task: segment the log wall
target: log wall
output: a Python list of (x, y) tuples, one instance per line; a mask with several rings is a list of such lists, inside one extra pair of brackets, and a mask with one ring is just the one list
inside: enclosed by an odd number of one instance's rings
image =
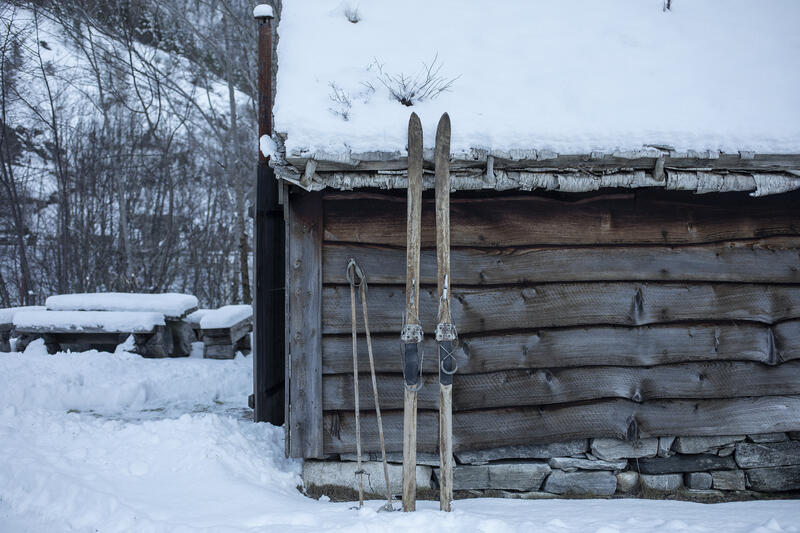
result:
[[(458, 371), (454, 380), (454, 448), (458, 451), (593, 437), (631, 439), (671, 435), (701, 436), (800, 431), (800, 194), (754, 199), (743, 194), (703, 195), (641, 190), (629, 193), (561, 196), (515, 195), (454, 196), (451, 202), (452, 315), (459, 330)], [(321, 198), (322, 231), (302, 234), (317, 240), (302, 246), (316, 251), (310, 260), (321, 262), (320, 299), (312, 298), (310, 307), (290, 299), (290, 320), (305, 336), (317, 326), (316, 337), (292, 343), (291, 363), (310, 389), (292, 382), (288, 416), (295, 435), (322, 435), (322, 443), (289, 443), (294, 456), (316, 457), (355, 451), (349, 288), (344, 277), (347, 260), (353, 256), (369, 278), (368, 304), (388, 452), (401, 451), (402, 385), (399, 344), (405, 276), (405, 197), (393, 194), (329, 193)], [(425, 384), (419, 398), (419, 451), (436, 452), (438, 398), (436, 349), (432, 339), (436, 308), (436, 277), (433, 197), (426, 197), (423, 208), (421, 317), (425, 333)], [(362, 444), (365, 451), (379, 450), (361, 309), (358, 305)], [(308, 403), (320, 404), (309, 416)], [(315, 353), (296, 352), (310, 346)]]

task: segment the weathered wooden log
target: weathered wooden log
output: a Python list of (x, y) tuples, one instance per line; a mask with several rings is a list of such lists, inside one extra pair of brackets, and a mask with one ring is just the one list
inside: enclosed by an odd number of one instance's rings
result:
[(294, 197), (290, 200), (287, 232), (286, 295), (288, 307), (286, 323), (287, 355), (287, 399), (286, 403), (287, 455), (291, 457), (323, 458), (321, 387), (321, 362), (322, 356), (321, 339), (322, 259), (321, 254), (322, 238), (322, 203), (320, 194), (312, 193)]
[[(601, 327), (546, 329), (517, 333), (462, 336), (456, 352), (459, 375), (517, 369), (611, 365), (620, 366), (646, 366), (697, 361), (754, 361), (772, 365), (785, 361), (800, 359), (800, 319), (769, 326), (753, 323), (721, 324), (683, 324), (631, 327)], [(323, 373), (328, 374), (342, 374), (352, 370), (352, 347), (350, 336), (324, 336), (323, 341)], [(372, 336), (377, 368), (386, 373), (398, 373), (402, 371), (399, 354), (399, 342), (396, 335), (386, 334)], [(366, 347), (359, 345), (359, 371), (369, 371)], [(424, 372), (429, 373), (438, 371), (437, 357), (426, 357), (423, 362)], [(426, 354), (436, 354), (436, 344), (428, 337), (423, 345)]]
[(205, 344), (203, 357), (207, 359), (233, 359), (236, 354), (235, 346), (230, 344)]
[(152, 334), (134, 334), (135, 346), (136, 344), (135, 352), (145, 357), (168, 357), (173, 351), (173, 336), (169, 330), (164, 326), (156, 326)]
[(132, 351), (146, 357), (160, 358), (169, 356), (173, 351), (173, 333), (165, 326), (155, 326), (152, 332), (137, 332), (133, 333), (119, 332), (108, 332), (100, 329), (76, 331), (43, 331), (39, 333), (32, 332), (33, 327), (26, 329), (23, 335), (24, 343), (18, 343), (17, 350), (23, 350), (32, 339), (43, 338), (50, 354), (62, 349), (84, 350), (93, 349), (113, 351), (116, 346), (124, 342), (130, 335), (134, 336), (135, 347)]
[(250, 316), (227, 328), (211, 328), (202, 330), (203, 341), (205, 342), (208, 337), (210, 343), (227, 344), (234, 344), (252, 330), (252, 316)]
[(187, 356), (191, 353), (191, 344), (195, 339), (195, 334), (190, 324), (182, 320), (168, 320), (166, 323), (173, 337), (173, 348), (170, 356), (180, 357)]
[[(752, 202), (712, 202), (680, 196), (666, 196), (666, 200), (648, 200), (640, 196), (600, 197), (582, 202), (556, 200), (529, 195), (488, 202), (483, 198), (454, 198), (451, 204), (451, 227), (460, 229), (451, 235), (451, 245), (455, 247), (508, 247), (534, 245), (681, 244), (716, 242), (738, 239), (751, 239), (785, 235), (800, 236), (800, 223), (795, 206), (782, 199), (775, 200), (769, 205)], [(361, 200), (324, 201), (326, 223), (324, 237), (325, 241), (391, 245), (399, 248), (405, 245), (405, 204), (397, 201)], [(422, 247), (435, 247), (433, 209), (423, 209)]]
[(527, 461), (533, 459), (549, 459), (555, 457), (566, 457), (580, 454), (589, 451), (589, 442), (587, 438), (567, 441), (507, 446), (478, 450), (462, 450), (456, 454), (457, 460), (463, 464), (485, 464), (492, 461), (505, 460), (522, 460)]
[(230, 345), (232, 344), (228, 336), (219, 336), (215, 337), (211, 336), (202, 336), (201, 340), (206, 346), (215, 345)]
[[(709, 321), (730, 320), (754, 321), (769, 324), (783, 320), (800, 317), (800, 285), (653, 283), (598, 282), (594, 283), (545, 284), (507, 287), (454, 288), (451, 303), (452, 316), (461, 333), (519, 328), (554, 327), (601, 324), (640, 325), (697, 320)], [(403, 286), (374, 286), (370, 288), (370, 324), (373, 332), (390, 332), (400, 329), (403, 304)], [(350, 328), (348, 309), (349, 289), (345, 286), (327, 286), (323, 289), (322, 306), (322, 329), (325, 334), (346, 333)], [(420, 288), (421, 320), (423, 324), (435, 324), (438, 298), (434, 287)]]
[(250, 334), (247, 334), (241, 338), (237, 341), (235, 345), (236, 349), (245, 352), (251, 351), (252, 347), (252, 340)]
[[(455, 374), (453, 386), (453, 410), (458, 411), (516, 406), (533, 406), (612, 398), (623, 398), (639, 402), (661, 399), (702, 399), (793, 394), (800, 392), (800, 360), (772, 367), (750, 362), (719, 362), (667, 365), (649, 368), (604, 366), (560, 369), (512, 370), (481, 374)], [(323, 382), (323, 410), (354, 410), (352, 374), (324, 375)], [(402, 376), (381, 374), (377, 379), (381, 405), (384, 409), (398, 409), (402, 407)], [(436, 389), (436, 376), (424, 376), (425, 385), (419, 394), (418, 405), (420, 409), (438, 409), (439, 399)], [(360, 404), (363, 409), (374, 409), (369, 375), (359, 375)]]
[[(718, 400), (660, 400), (641, 403), (620, 399), (552, 406), (493, 409), (458, 412), (454, 414), (454, 450), (480, 449), (540, 442), (562, 441), (590, 436), (628, 439), (674, 434), (710, 436), (743, 433), (767, 433), (800, 429), (800, 396), (767, 396)], [(324, 426), (323, 436), (325, 453), (350, 452), (354, 447), (355, 429), (352, 411), (328, 411), (323, 418)], [(418, 451), (434, 453), (437, 448), (438, 412), (431, 410), (420, 410), (418, 414)], [(387, 451), (401, 451), (402, 411), (382, 411)], [(362, 416), (362, 449), (367, 452), (380, 450), (374, 413), (364, 412)]]
[[(454, 286), (477, 285), (519, 284), (542, 282), (610, 281), (682, 281), (800, 283), (800, 237), (778, 238), (685, 246), (639, 246), (556, 248), (529, 247), (513, 248), (458, 248), (451, 251), (451, 281)], [(404, 253), (402, 249), (373, 245), (327, 243), (323, 246), (324, 282), (330, 284), (342, 283), (344, 279), (342, 272), (350, 258), (356, 258), (372, 284), (401, 284), (404, 279)], [(421, 283), (430, 284), (436, 283), (436, 259), (434, 250), (423, 250), (421, 260)]]
[(53, 342), (58, 344), (71, 345), (85, 345), (90, 350), (92, 345), (96, 348), (100, 346), (113, 347), (125, 341), (130, 334), (126, 333), (96, 331), (94, 332), (80, 332), (76, 331), (70, 332), (65, 332), (58, 331), (54, 332), (43, 332), (39, 335), (45, 336)]

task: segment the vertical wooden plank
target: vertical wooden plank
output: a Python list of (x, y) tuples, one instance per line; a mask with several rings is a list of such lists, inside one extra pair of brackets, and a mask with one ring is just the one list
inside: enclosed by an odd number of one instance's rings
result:
[(322, 419), (322, 326), (321, 318), (322, 288), (322, 202), (320, 193), (304, 193), (289, 197), (289, 237), (287, 274), (287, 292), (289, 304), (288, 322), (290, 379), (288, 438), (290, 457), (323, 458)]

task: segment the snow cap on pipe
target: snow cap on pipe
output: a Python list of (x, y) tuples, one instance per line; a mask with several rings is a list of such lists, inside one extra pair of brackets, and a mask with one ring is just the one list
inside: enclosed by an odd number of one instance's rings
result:
[(254, 18), (273, 18), (273, 9), (271, 5), (265, 4), (259, 4), (254, 8), (253, 13)]

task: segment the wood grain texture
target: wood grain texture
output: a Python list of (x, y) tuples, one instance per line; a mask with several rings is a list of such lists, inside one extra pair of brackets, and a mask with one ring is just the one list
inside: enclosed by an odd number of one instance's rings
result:
[(230, 344), (205, 344), (203, 356), (208, 359), (234, 359), (236, 352), (234, 345)]
[[(533, 406), (613, 398), (623, 398), (638, 402), (665, 399), (704, 399), (791, 394), (800, 392), (800, 361), (794, 361), (773, 367), (751, 362), (719, 362), (689, 363), (651, 367), (617, 367), (611, 366), (502, 371), (483, 374), (458, 374), (454, 375), (452, 407), (456, 411), (515, 406)], [(354, 408), (352, 374), (324, 375), (323, 382), (323, 410), (350, 410)], [(377, 377), (381, 405), (386, 409), (401, 409), (402, 376), (398, 374), (382, 374)], [(438, 409), (441, 400), (437, 391), (435, 376), (424, 378), (425, 385), (419, 395), (418, 404), (421, 409)], [(369, 375), (360, 374), (359, 381), (361, 385), (360, 403), (363, 409), (375, 409), (370, 390), (363, 390), (371, 384)]]
[[(449, 286), (447, 295), (444, 294), (445, 286), (445, 280), (451, 286), (450, 266), (451, 262), (450, 253), (450, 174), (449, 166), (450, 150), (450, 117), (445, 113), (440, 120), (436, 133), (435, 156), (435, 197), (436, 249), (435, 264), (437, 265), (436, 274), (437, 291), (441, 298), (437, 323), (451, 323), (449, 304)], [(449, 502), (447, 506), (449, 512)]]
[[(542, 407), (509, 408), (459, 412), (454, 413), (454, 451), (484, 449), (503, 446), (562, 441), (590, 436), (629, 439), (668, 435), (709, 436), (794, 431), (800, 429), (800, 395), (716, 400), (664, 400), (641, 403), (620, 399)], [(344, 411), (331, 411), (324, 414), (325, 453), (345, 453), (351, 451), (354, 443), (354, 426), (352, 413)], [(418, 414), (418, 452), (434, 453), (437, 449), (438, 423), (437, 411), (421, 409)], [(401, 450), (402, 411), (388, 411), (383, 414), (387, 451), (396, 452)], [(377, 431), (373, 414), (365, 413), (362, 434), (364, 450), (369, 453), (379, 450)]]
[[(609, 365), (626, 366), (647, 366), (696, 361), (751, 361), (771, 364), (800, 359), (800, 320), (791, 320), (771, 326), (753, 323), (721, 324), (684, 324), (630, 327), (583, 327), (539, 330), (504, 334), (487, 334), (461, 337), (456, 353), (459, 374), (494, 372), (500, 370)], [(323, 374), (345, 374), (351, 367), (351, 347), (349, 337), (325, 336), (323, 340)], [(373, 337), (376, 368), (385, 373), (401, 373), (397, 335), (385, 334)], [(435, 344), (429, 336), (422, 345), (426, 355), (422, 368), (427, 375), (439, 370)], [(369, 372), (366, 349), (361, 347), (359, 372)]]
[(222, 338), (226, 339), (225, 342), (230, 342), (234, 343), (253, 330), (253, 321), (252, 316), (246, 318), (227, 328), (214, 328), (201, 330), (201, 334), (205, 337), (216, 338)]
[[(422, 148), (423, 144), (421, 124), (417, 115), (412, 113), (409, 123), (408, 132), (409, 154), (409, 183), (407, 191), (406, 211), (404, 221), (404, 238), (403, 243), (406, 253), (406, 261), (404, 265), (405, 293), (405, 320), (408, 325), (418, 324), (419, 308), (420, 277), (419, 273), (420, 265), (422, 190)], [(399, 325), (395, 330), (400, 331)]]
[[(450, 187), (450, 137), (451, 127), (449, 115), (445, 113), (441, 118), (437, 128), (435, 148), (435, 179), (437, 254), (437, 292), (439, 296), (438, 324), (451, 324), (450, 301), (450, 292), (452, 284), (450, 273), (450, 228), (449, 209)], [(453, 496), (452, 408), (452, 382), (448, 372), (453, 371), (452, 358), (440, 358), (439, 381), (439, 404), (440, 510), (450, 513)], [(449, 350), (440, 347), (440, 353), (449, 354)], [(452, 338), (442, 346), (450, 346)]]
[(289, 206), (287, 297), (289, 301), (288, 332), (289, 336), (290, 398), (288, 423), (289, 457), (323, 458), (322, 433), (322, 382), (321, 378), (322, 356), (321, 322), (322, 274), (321, 242), (322, 222), (321, 195), (316, 192), (293, 197)]
[[(664, 195), (665, 199), (680, 197), (681, 201), (660, 201), (637, 195), (623, 195), (582, 202), (560, 201), (531, 195), (505, 199), (462, 198), (450, 204), (451, 245), (455, 247), (505, 247), (559, 245), (661, 244), (693, 244), (800, 234), (800, 218), (794, 205), (786, 201), (772, 200), (770, 204), (759, 204), (752, 201), (727, 204), (700, 199), (684, 200), (683, 196)], [(325, 241), (406, 246), (405, 205), (393, 199), (381, 200), (338, 200), (325, 202), (326, 226)], [(435, 247), (434, 210), (426, 204), (422, 211), (422, 247)]]
[[(403, 325), (419, 325), (420, 287), (419, 269), (420, 265), (420, 253), (422, 194), (423, 135), (420, 120), (416, 113), (411, 113), (408, 128), (408, 172), (406, 238), (406, 270), (404, 323), (395, 330), (400, 330)], [(404, 410), (402, 502), (404, 512), (416, 511), (416, 476), (417, 426), (417, 392), (404, 387)], [(405, 382), (409, 385), (417, 385), (416, 367), (408, 366), (405, 370)]]
[[(519, 287), (454, 288), (451, 301), (452, 318), (461, 333), (496, 331), (512, 328), (531, 328), (602, 324), (627, 325), (644, 325), (682, 321), (702, 320), (706, 321), (733, 320), (751, 321), (769, 324), (783, 320), (800, 317), (800, 285), (657, 283), (599, 282), (595, 283), (545, 284)], [(370, 289), (370, 322), (374, 333), (398, 331), (401, 326), (403, 287), (373, 285)], [(347, 333), (350, 328), (350, 319), (347, 312), (349, 293), (346, 286), (326, 286), (323, 290), (322, 313), (323, 334)], [(434, 288), (420, 288), (421, 324), (435, 324), (438, 298)]]
[[(403, 420), (403, 438), (402, 442), (403, 464), (403, 490), (402, 499), (404, 512), (408, 512), (416, 510), (416, 468), (417, 462), (416, 458), (418, 446), (418, 413), (417, 408), (418, 392), (411, 392), (400, 384), (404, 395), (402, 416)], [(371, 422), (372, 417), (364, 417)], [(372, 431), (367, 430), (371, 437)]]
[(453, 498), (453, 481), (454, 459), (452, 446), (453, 442), (453, 384), (439, 386), (439, 446), (440, 468), (439, 478), (440, 498), (440, 510), (450, 512)]
[[(475, 285), (523, 284), (541, 282), (611, 281), (682, 281), (800, 283), (800, 237), (776, 237), (769, 239), (682, 246), (635, 246), (554, 248), (538, 247), (492, 248), (455, 248), (450, 251), (451, 284), (455, 286)], [(373, 284), (402, 284), (405, 277), (404, 253), (402, 249), (373, 245), (325, 243), (323, 247), (324, 282), (328, 284), (342, 283), (344, 267), (352, 256), (356, 259)], [(421, 255), (421, 283), (430, 285), (437, 282), (437, 259), (433, 250), (427, 249)]]

